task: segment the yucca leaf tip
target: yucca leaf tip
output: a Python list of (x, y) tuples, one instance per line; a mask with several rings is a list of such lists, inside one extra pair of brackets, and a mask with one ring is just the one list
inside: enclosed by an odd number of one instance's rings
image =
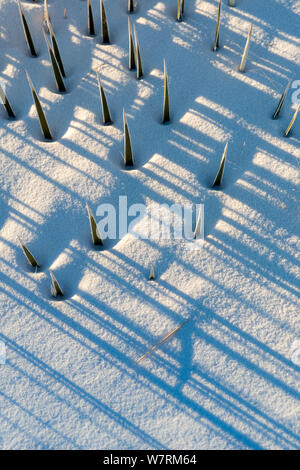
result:
[(17, 0), (19, 9), (19, 11), (23, 27), (25, 38), (29, 49), (32, 56), (36, 57), (37, 55), (33, 41), (28, 24), (23, 10), (21, 5), (20, 0)]
[(99, 233), (96, 221), (88, 204), (87, 202), (86, 205), (86, 206), (88, 213), (90, 225), (92, 240), (94, 245), (98, 245), (103, 246), (103, 242)]
[(134, 44), (133, 39), (131, 26), (129, 18), (128, 19), (128, 31), (129, 49), (129, 70), (131, 70), (136, 69), (136, 65), (134, 48)]
[(97, 76), (98, 82), (102, 108), (103, 124), (112, 124), (111, 116), (110, 113), (107, 100), (106, 97), (101, 81), (100, 75), (98, 71), (97, 74)]
[(102, 43), (105, 44), (109, 44), (110, 42), (109, 32), (106, 14), (105, 8), (103, 0), (100, 0), (101, 20), (101, 29)]
[(300, 103), (299, 103), (292, 118), (290, 123), (285, 132), (285, 136), (288, 137), (295, 122), (300, 110)]
[(33, 255), (30, 251), (26, 246), (20, 239), (18, 236), (18, 241), (28, 262), (31, 266), (36, 268), (40, 267), (40, 266)]
[(47, 24), (51, 39), (52, 44), (52, 48), (57, 62), (59, 66), (61, 74), (64, 77), (66, 77), (65, 71), (63, 63), (60, 52), (56, 38), (50, 20)]
[(89, 35), (94, 36), (95, 34), (94, 18), (92, 9), (91, 0), (89, 0), (87, 1), (88, 15), (88, 29)]
[(228, 148), (228, 143), (226, 143), (223, 154), (221, 159), (220, 166), (213, 184), (213, 187), (221, 185), (224, 172), (226, 159)]
[(163, 113), (162, 122), (165, 123), (170, 121), (170, 107), (169, 90), (167, 73), (166, 62), (164, 59), (164, 90), (163, 109)]
[(251, 24), (248, 34), (247, 40), (246, 43), (244, 50), (239, 68), (239, 71), (243, 73), (245, 71), (245, 67), (249, 50), (251, 37), (253, 29), (253, 25)]
[(139, 79), (143, 77), (143, 73), (142, 62), (141, 58), (140, 47), (137, 34), (135, 24), (134, 26), (135, 45), (136, 53), (136, 63), (137, 75), (137, 79)]
[(221, 12), (221, 0), (219, 0), (217, 17), (216, 30), (215, 34), (215, 38), (214, 42), (213, 51), (217, 51), (219, 47), (220, 26)]
[(0, 83), (0, 100), (2, 103), (9, 117), (14, 118), (15, 118), (15, 115), (13, 110), (8, 99), (4, 90)]
[(132, 166), (134, 165), (132, 147), (130, 134), (127, 122), (126, 116), (125, 109), (123, 109), (123, 113), (124, 133), (124, 162), (125, 166)]
[(275, 111), (273, 115), (273, 119), (276, 119), (279, 115), (283, 105), (289, 89), (291, 84), (292, 80), (289, 80), (288, 84), (287, 84), (285, 89), (280, 99)]
[(51, 279), (51, 293), (53, 297), (57, 297), (58, 296), (63, 297), (64, 295), (64, 294), (57, 280), (52, 271), (53, 270), (49, 270)]
[(46, 140), (52, 140), (52, 136), (46, 117), (39, 99), (32, 82), (28, 72), (25, 69), (25, 71), (29, 85), (30, 86), (34, 102), (39, 120), (42, 132)]
[(60, 92), (65, 92), (66, 88), (64, 82), (61, 72), (60, 68), (56, 59), (54, 52), (51, 47), (45, 32), (43, 28), (42, 27), (44, 37), (46, 42), (50, 58), (53, 71), (57, 87)]

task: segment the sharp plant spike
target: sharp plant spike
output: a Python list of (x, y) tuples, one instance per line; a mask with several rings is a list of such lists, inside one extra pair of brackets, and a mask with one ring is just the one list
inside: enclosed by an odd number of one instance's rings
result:
[(227, 153), (228, 147), (228, 143), (226, 143), (223, 154), (220, 164), (219, 169), (213, 184), (213, 187), (218, 186), (220, 186), (222, 182), (222, 179), (224, 171)]
[(62, 297), (64, 296), (63, 292), (59, 284), (52, 271), (50, 270), (49, 269), (51, 280), (51, 292), (53, 297), (61, 296)]
[(88, 27), (89, 35), (94, 36), (95, 34), (94, 20), (93, 13), (92, 9), (91, 0), (88, 0), (87, 4), (88, 12)]
[(123, 109), (123, 113), (124, 131), (124, 162), (125, 166), (132, 166), (134, 165), (132, 148), (130, 135), (126, 117), (125, 110), (126, 109)]
[(129, 70), (131, 70), (136, 69), (135, 54), (134, 49), (134, 45), (133, 41), (131, 25), (128, 17), (128, 25), (129, 43)]
[(214, 42), (213, 51), (217, 51), (219, 47), (219, 39), (220, 27), (221, 9), (221, 0), (219, 0), (218, 11), (217, 18), (216, 29), (215, 38)]
[(134, 0), (128, 0), (128, 12), (130, 13), (134, 12)]
[(182, 16), (184, 14), (185, 2), (185, 0), (181, 0), (181, 10)]
[(24, 32), (26, 41), (30, 51), (31, 55), (36, 57), (37, 55), (32, 38), (23, 10), (21, 6), (20, 0), (17, 0), (22, 23), (23, 25)]
[(27, 71), (26, 70), (26, 74), (28, 81), (30, 87), (32, 92), (34, 102), (38, 116), (41, 128), (45, 139), (52, 140), (52, 137), (48, 123), (44, 112), (38, 96), (33, 85), (29, 75)]
[(168, 81), (166, 65), (166, 61), (164, 59), (164, 92), (163, 111), (163, 117), (162, 122), (165, 123), (170, 121), (170, 111), (169, 92)]
[(66, 88), (64, 82), (59, 65), (58, 64), (53, 51), (51, 47), (45, 32), (43, 28), (43, 32), (45, 40), (47, 45), (50, 58), (54, 75), (57, 87), (60, 92), (65, 92)]
[(140, 79), (142, 76), (143, 78), (143, 73), (141, 57), (139, 44), (137, 34), (135, 24), (134, 26), (135, 45), (136, 53), (136, 63), (137, 75), (137, 79)]
[(102, 37), (102, 42), (103, 44), (107, 44), (110, 43), (108, 25), (107, 20), (106, 13), (103, 0), (100, 0), (101, 14), (101, 23), (102, 27), (101, 31)]
[(15, 115), (13, 111), (6, 95), (0, 83), (0, 99), (9, 117), (14, 118), (15, 118)]
[(27, 260), (31, 266), (36, 268), (40, 267), (40, 266), (33, 255), (26, 246), (27, 245), (23, 244), (19, 238), (18, 236), (18, 240), (22, 249)]
[(48, 0), (44, 0), (44, 20), (47, 25), (48, 23), (49, 21), (50, 23), (50, 17), (48, 7)]
[(241, 72), (244, 72), (247, 58), (249, 50), (251, 37), (253, 28), (253, 25), (251, 24), (248, 35), (245, 47), (241, 61), (239, 68), (240, 73)]
[(185, 321), (181, 324), (181, 325), (173, 329), (171, 332), (164, 336), (164, 338), (141, 357), (137, 360), (137, 363), (139, 363), (157, 349), (164, 343), (178, 332), (184, 325), (188, 323), (189, 319)]
[(101, 80), (99, 73), (97, 73), (98, 82), (100, 95), (102, 108), (103, 122), (103, 124), (111, 124), (112, 122), (108, 105), (104, 90), (102, 85)]
[(50, 20), (47, 24), (51, 39), (52, 44), (52, 48), (57, 62), (59, 66), (61, 74), (64, 77), (66, 77), (65, 71), (59, 48), (57, 42), (52, 26)]
[(182, 0), (178, 0), (177, 10), (177, 14), (176, 18), (178, 22), (181, 21), (182, 17)]
[(290, 123), (285, 132), (285, 133), (286, 138), (289, 134), (295, 122), (299, 112), (300, 108), (300, 103), (299, 103), (294, 114)]
[(197, 239), (204, 240), (204, 204), (200, 204), (200, 207), (197, 220), (195, 229), (194, 234), (194, 239)]
[(88, 204), (87, 202), (86, 206), (88, 213), (90, 223), (90, 227), (91, 231), (92, 239), (94, 245), (98, 245), (103, 246), (103, 242), (100, 235), (99, 234), (96, 221), (92, 213)]
[(292, 80), (289, 80), (289, 81), (280, 99), (277, 107), (273, 115), (273, 119), (275, 119), (278, 117), (285, 100), (286, 97), (291, 84)]
[(153, 262), (150, 270), (149, 280), (155, 280), (154, 264)]

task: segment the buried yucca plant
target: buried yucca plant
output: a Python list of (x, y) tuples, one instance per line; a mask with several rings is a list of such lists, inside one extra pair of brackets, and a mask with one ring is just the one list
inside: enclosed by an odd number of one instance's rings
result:
[(132, 32), (131, 26), (129, 18), (128, 19), (128, 30), (129, 48), (129, 70), (131, 70), (136, 69), (135, 54), (134, 50), (134, 46)]
[(59, 296), (63, 298), (64, 294), (57, 280), (52, 271), (53, 270), (49, 270), (51, 279), (51, 286), (50, 284), (51, 292), (52, 296), (55, 297)]
[(295, 122), (297, 117), (300, 110), (300, 103), (299, 103), (294, 114), (290, 123), (285, 132), (285, 136), (287, 137), (289, 135), (292, 128)]
[(101, 29), (102, 43), (104, 44), (108, 44), (110, 43), (109, 32), (106, 14), (105, 8), (103, 0), (100, 0), (101, 16)]
[(50, 21), (49, 20), (47, 24), (50, 35), (52, 46), (53, 51), (57, 62), (59, 66), (61, 74), (64, 77), (66, 77), (65, 71), (59, 48), (57, 42), (52, 26)]
[(61, 72), (60, 68), (54, 54), (54, 52), (51, 47), (45, 32), (43, 28), (43, 32), (44, 36), (47, 46), (51, 62), (54, 75), (57, 87), (60, 92), (65, 92), (66, 88), (64, 82)]
[(0, 100), (2, 103), (9, 117), (14, 118), (15, 118), (15, 115), (13, 111), (9, 101), (0, 83)]
[(132, 166), (134, 165), (132, 147), (131, 143), (131, 139), (127, 122), (125, 111), (125, 109), (123, 109), (123, 114), (124, 134), (124, 162), (125, 166)]
[(28, 24), (25, 17), (24, 12), (21, 5), (20, 0), (17, 0), (22, 23), (24, 31), (26, 41), (29, 48), (30, 52), (32, 56), (37, 56), (37, 55), (32, 38), (29, 28)]
[(86, 203), (86, 207), (88, 212), (89, 219), (91, 232), (93, 244), (103, 246), (103, 242), (100, 235), (98, 230), (96, 221), (88, 204), (89, 203)]
[(279, 115), (283, 105), (289, 89), (291, 84), (291, 81), (293, 80), (289, 80), (288, 84), (287, 84), (285, 89), (280, 99), (276, 109), (273, 115), (273, 119), (276, 119)]
[(26, 69), (26, 74), (29, 85), (30, 86), (34, 102), (38, 116), (41, 128), (42, 131), (45, 138), (45, 139), (52, 140), (52, 137), (50, 129), (44, 112), (38, 96), (33, 85), (27, 70)]
[(140, 52), (140, 48), (138, 39), (135, 24), (134, 26), (135, 45), (136, 53), (136, 65), (137, 75), (137, 79), (139, 79), (143, 77), (143, 72), (141, 56)]
[(213, 187), (221, 185), (224, 171), (227, 153), (228, 147), (228, 143), (226, 143), (223, 154), (221, 160), (218, 172), (214, 181), (213, 186)]
[(168, 81), (166, 65), (166, 61), (164, 59), (164, 92), (163, 109), (163, 113), (162, 122), (165, 123), (170, 121), (170, 107), (169, 92)]
[(248, 34), (247, 40), (246, 43), (244, 50), (239, 68), (240, 73), (241, 72), (244, 72), (247, 58), (249, 50), (251, 37), (253, 29), (253, 25), (251, 24)]
[(153, 352), (157, 349), (164, 343), (176, 334), (182, 327), (188, 323), (190, 319), (187, 319), (180, 325), (172, 330), (171, 332), (164, 336), (162, 340), (154, 346), (141, 357), (135, 362), (139, 363), (146, 358)]
[(220, 27), (221, 9), (221, 0), (219, 0), (218, 10), (216, 27), (215, 38), (214, 42), (213, 51), (217, 51), (219, 47), (219, 43)]
[(104, 90), (102, 85), (100, 76), (98, 72), (97, 71), (97, 76), (98, 82), (102, 108), (103, 124), (112, 124), (112, 122), (108, 105)]
[(32, 267), (36, 268), (40, 267), (40, 266), (33, 255), (30, 251), (26, 246), (25, 244), (21, 242), (20, 238), (18, 236), (18, 240), (25, 256), (28, 262)]
[(89, 35), (94, 36), (95, 34), (94, 20), (93, 13), (92, 9), (91, 0), (88, 0), (87, 4), (88, 14), (88, 29)]
[(134, 12), (134, 0), (128, 0), (128, 12), (130, 13)]

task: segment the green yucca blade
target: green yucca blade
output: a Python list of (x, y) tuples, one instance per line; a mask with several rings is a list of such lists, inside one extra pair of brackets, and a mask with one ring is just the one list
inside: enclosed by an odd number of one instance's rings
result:
[(214, 43), (213, 50), (216, 51), (219, 47), (219, 39), (220, 27), (221, 9), (221, 0), (219, 0), (218, 11), (217, 17), (216, 30)]
[(165, 123), (170, 121), (170, 111), (169, 92), (168, 81), (166, 65), (166, 61), (164, 59), (164, 91), (163, 110), (163, 115), (162, 122)]
[(25, 38), (31, 54), (33, 56), (37, 56), (37, 55), (32, 38), (23, 10), (20, 3), (20, 0), (16, 0), (18, 1), (19, 10), (23, 26), (25, 37)]
[(134, 1), (132, 0), (128, 0), (128, 12), (130, 13), (134, 12)]
[(126, 109), (123, 109), (123, 113), (124, 133), (124, 162), (125, 166), (132, 166), (134, 165), (132, 148), (130, 135), (126, 117), (125, 110)]
[(9, 117), (15, 118), (15, 115), (13, 111), (6, 95), (0, 83), (0, 100), (1, 100), (4, 107)]
[(26, 245), (22, 243), (20, 239), (18, 237), (18, 240), (26, 258), (29, 263), (32, 267), (40, 267), (40, 266), (33, 255), (30, 251), (26, 246)]
[(133, 41), (131, 25), (128, 17), (128, 25), (129, 43), (129, 70), (136, 69), (135, 54), (134, 49), (134, 45)]
[(48, 40), (44, 30), (43, 28), (43, 32), (44, 36), (48, 49), (49, 54), (56, 83), (57, 87), (60, 92), (65, 92), (66, 88), (64, 82), (59, 65), (58, 64), (53, 51)]
[(97, 73), (98, 82), (102, 108), (103, 122), (105, 124), (111, 124), (112, 122), (108, 105), (104, 90), (102, 85), (99, 73)]
[(137, 78), (139, 79), (144, 76), (143, 75), (142, 61), (141, 58), (140, 50), (135, 24), (134, 27), (135, 44), (136, 52), (136, 57), (137, 61), (136, 64), (137, 74)]
[(228, 147), (228, 143), (226, 143), (223, 154), (220, 164), (219, 169), (213, 184), (213, 187), (218, 186), (220, 186), (222, 182), (222, 179), (224, 171), (226, 159)]
[(49, 31), (51, 39), (52, 44), (52, 48), (57, 62), (59, 66), (61, 74), (63, 77), (67, 77), (66, 76), (64, 68), (63, 63), (60, 52), (55, 35), (50, 21), (47, 24)]
[(51, 280), (51, 292), (54, 298), (55, 297), (59, 296), (63, 297), (64, 295), (64, 294), (59, 284), (52, 271), (50, 270), (49, 269)]
[(277, 107), (273, 115), (273, 119), (275, 119), (278, 117), (283, 105), (289, 89), (291, 84), (292, 80), (289, 80), (289, 81), (280, 99)]
[(88, 10), (88, 27), (89, 35), (94, 36), (95, 34), (94, 20), (93, 13), (92, 9), (91, 0), (88, 0), (87, 4)]
[(180, 0), (178, 0), (177, 11), (177, 15), (176, 17), (177, 21), (180, 21), (182, 17), (182, 1)]
[(103, 246), (103, 242), (100, 235), (99, 234), (97, 226), (96, 221), (92, 213), (88, 204), (87, 202), (86, 206), (88, 213), (90, 224), (91, 232), (93, 243), (94, 245), (98, 245)]
[(249, 49), (250, 45), (251, 35), (252, 35), (253, 25), (251, 24), (248, 35), (245, 47), (241, 61), (239, 68), (240, 73), (241, 72), (244, 72)]
[(103, 44), (107, 44), (110, 43), (108, 26), (105, 8), (104, 5), (103, 0), (100, 0), (101, 10), (101, 17), (102, 33), (101, 31), (102, 37), (102, 42)]
[(300, 108), (300, 103), (299, 103), (294, 114), (290, 123), (285, 132), (285, 133), (286, 138), (289, 134), (295, 122), (299, 112)]
[(175, 335), (185, 324), (187, 324), (190, 319), (189, 319), (185, 321), (181, 324), (181, 325), (173, 329), (171, 332), (164, 336), (162, 340), (154, 346), (147, 352), (135, 362), (139, 363), (157, 349), (164, 343), (169, 339)]
[(52, 140), (52, 137), (48, 123), (44, 112), (38, 96), (35, 90), (29, 75), (27, 71), (26, 70), (26, 74), (28, 81), (30, 87), (32, 92), (34, 102), (38, 116), (41, 128), (45, 139)]

